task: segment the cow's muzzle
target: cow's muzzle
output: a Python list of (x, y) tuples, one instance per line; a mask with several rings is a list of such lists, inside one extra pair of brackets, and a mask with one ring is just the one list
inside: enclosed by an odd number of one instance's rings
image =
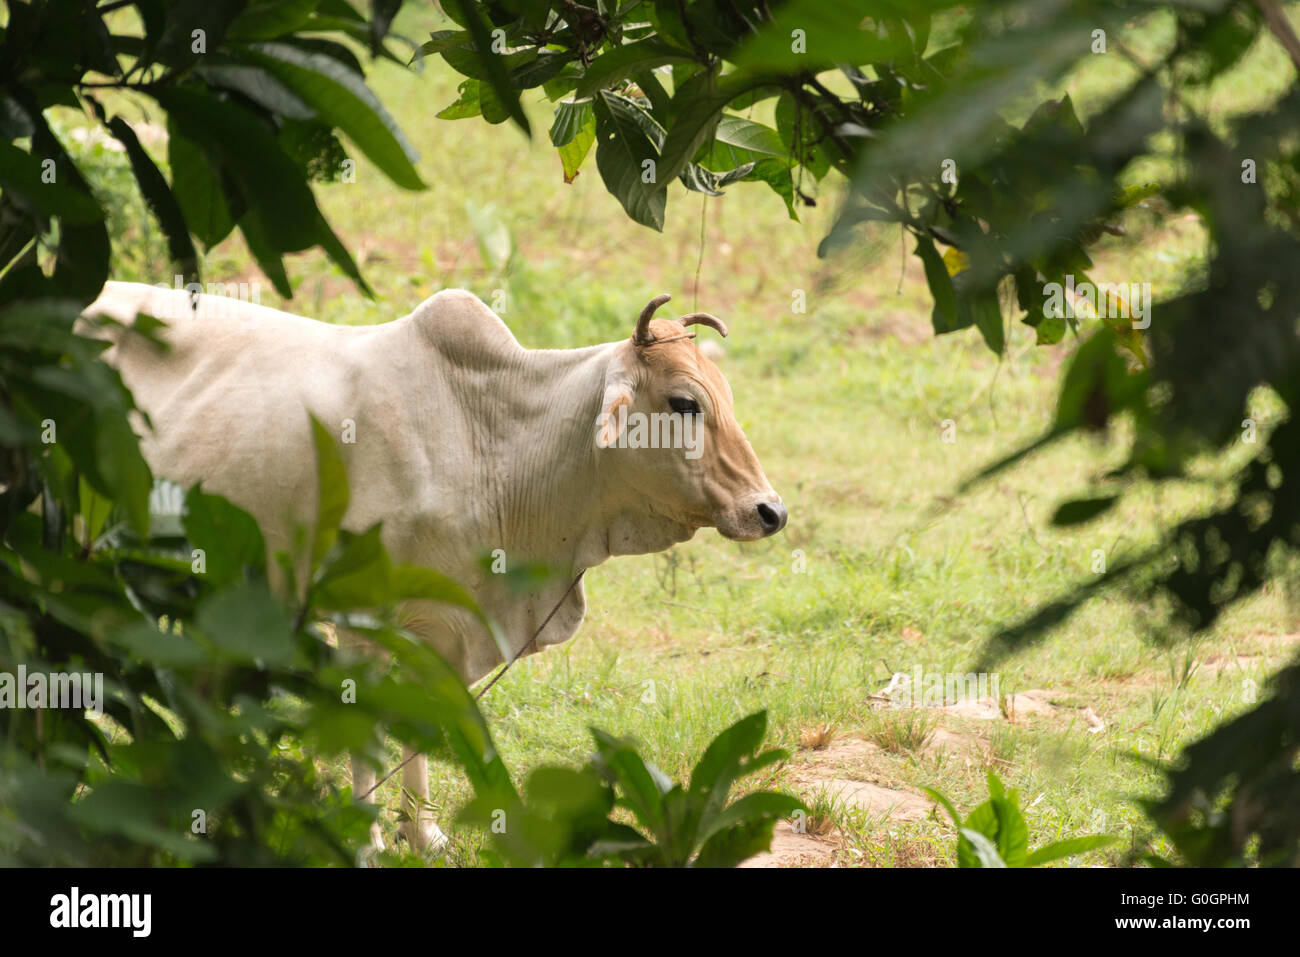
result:
[(787, 509), (780, 497), (769, 491), (743, 498), (717, 516), (716, 527), (724, 537), (739, 541), (749, 541), (771, 536), (785, 527), (788, 516)]

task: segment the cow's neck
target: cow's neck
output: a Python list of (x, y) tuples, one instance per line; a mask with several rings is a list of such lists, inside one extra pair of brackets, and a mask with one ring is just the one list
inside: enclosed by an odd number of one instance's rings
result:
[(605, 372), (623, 343), (613, 343), (583, 349), (522, 351), (514, 371), (521, 379), (522, 394), (545, 398), (527, 417), (531, 454), (523, 456), (523, 468), (513, 469), (502, 490), (506, 550), (556, 566), (566, 562), (575, 572), (599, 564), (611, 556), (658, 552), (690, 537), (694, 530), (655, 512), (647, 501), (615, 476), (595, 445), (596, 425), (603, 399)]

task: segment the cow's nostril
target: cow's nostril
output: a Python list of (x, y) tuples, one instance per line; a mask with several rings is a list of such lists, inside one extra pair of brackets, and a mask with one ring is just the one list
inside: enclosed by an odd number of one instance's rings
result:
[(757, 507), (757, 512), (766, 534), (773, 534), (785, 526), (787, 519), (787, 511), (783, 503), (779, 502), (773, 503), (760, 503)]

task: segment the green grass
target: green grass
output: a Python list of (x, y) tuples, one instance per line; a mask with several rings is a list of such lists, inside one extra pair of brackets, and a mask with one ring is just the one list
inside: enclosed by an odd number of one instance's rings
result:
[[(801, 223), (790, 222), (779, 199), (757, 183), (735, 187), (719, 202), (673, 188), (662, 236), (630, 223), (589, 163), (571, 186), (546, 138), (549, 106), (534, 94), (527, 103), (537, 134), (531, 144), (512, 126), (434, 119), (455, 97), (456, 77), (433, 62), (422, 76), (378, 64), (372, 84), (421, 152), (426, 193), (403, 193), (360, 159), (356, 183), (320, 187), (324, 209), (378, 293), (368, 302), (317, 254), (294, 259), (295, 310), (332, 322), (375, 323), (404, 314), (440, 287), (509, 291), (505, 320), (527, 347), (568, 347), (625, 337), (650, 296), (671, 291), (681, 312), (698, 307), (721, 315), (733, 330), (722, 365), (735, 391), (738, 417), (791, 514), (783, 535), (741, 546), (706, 530), (668, 554), (614, 560), (587, 573), (589, 616), (575, 640), (517, 664), (482, 702), (498, 745), (519, 778), (538, 763), (581, 763), (590, 750), (589, 725), (632, 736), (666, 772), (681, 779), (712, 735), (751, 710), (767, 708), (773, 740), (797, 751), (803, 729), (831, 722), (840, 736), (891, 740), (854, 773), (893, 788), (936, 787), (965, 810), (982, 801), (987, 767), (1021, 790), (1033, 845), (1104, 829), (1125, 839), (1083, 862), (1117, 862), (1149, 833), (1131, 798), (1152, 793), (1159, 778), (1133, 756), (1164, 758), (1247, 706), (1248, 689), (1295, 649), (1295, 597), (1276, 587), (1236, 608), (1191, 650), (1152, 642), (1153, 610), (1115, 593), (1091, 601), (1057, 633), (999, 666), (1002, 692), (1045, 688), (1067, 704), (1051, 715), (982, 721), (939, 712), (920, 718), (881, 713), (871, 698), (900, 670), (966, 671), (990, 634), (1089, 577), (1096, 549), (1112, 563), (1157, 541), (1160, 528), (1211, 503), (1231, 461), (1204, 463), (1201, 482), (1162, 488), (1132, 483), (1120, 506), (1093, 523), (1065, 531), (1048, 525), (1057, 504), (1086, 490), (1123, 459), (1125, 434), (1063, 442), (964, 494), (954, 490), (980, 468), (1041, 433), (1051, 421), (1058, 371), (1072, 347), (1036, 349), (1028, 330), (1014, 329), (1008, 357), (1000, 364), (973, 333), (935, 340), (920, 265), (893, 232), (877, 231), (834, 260), (817, 260), (814, 250), (835, 212), (834, 188), (823, 188)], [(1158, 203), (1129, 219), (1130, 235), (1101, 245), (1094, 279), (1151, 282), (1158, 297), (1181, 287), (1203, 267), (1204, 233), (1192, 217), (1168, 214)], [(817, 813), (836, 822), (835, 858), (847, 864), (902, 865), (952, 863), (951, 827), (939, 819), (902, 824), (823, 805)], [(453, 825), (468, 784), (452, 767), (434, 765), (434, 805), (454, 840), (447, 862), (472, 865), (481, 838)], [(1258, 51), (1209, 95), (1230, 104), (1265, 95), (1288, 65), (1274, 44)], [(513, 238), (514, 256), (508, 271), (482, 261), (466, 204), (490, 204)], [(223, 281), (258, 276), (237, 237), (209, 253), (206, 273)], [(1109, 77), (1101, 65), (1081, 70), (1069, 86), (1085, 113), (1104, 103)], [(968, 734), (983, 747), (967, 755), (923, 747), (916, 727)], [(1138, 53), (1158, 50), (1166, 25), (1155, 24), (1133, 39)], [(763, 785), (789, 785), (792, 771), (813, 752), (804, 751)], [(399, 24), (412, 37), (438, 25), (432, 13)], [(1249, 657), (1242, 668), (1192, 665), (1234, 653)], [(1094, 708), (1106, 730), (1093, 734), (1079, 712)], [(1258, 413), (1265, 428), (1277, 405), (1261, 394)], [(396, 777), (378, 792), (390, 808), (398, 801)], [(1158, 157), (1134, 181), (1170, 167)], [(941, 423), (954, 421), (957, 440), (944, 443)], [(806, 315), (791, 311), (798, 290), (806, 294)]]

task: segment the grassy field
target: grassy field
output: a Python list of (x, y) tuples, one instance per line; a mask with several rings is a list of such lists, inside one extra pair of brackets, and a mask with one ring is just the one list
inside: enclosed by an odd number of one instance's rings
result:
[[(771, 738), (794, 753), (763, 785), (789, 787), (813, 805), (815, 838), (801, 842), (782, 861), (890, 866), (952, 863), (952, 827), (939, 815), (897, 813), (844, 782), (868, 782), (909, 795), (934, 786), (964, 810), (983, 799), (988, 768), (1022, 793), (1033, 846), (1067, 836), (1105, 830), (1123, 839), (1083, 863), (1118, 863), (1152, 837), (1132, 798), (1153, 793), (1159, 779), (1137, 756), (1166, 759), (1247, 702), (1300, 639), (1294, 597), (1278, 587), (1232, 611), (1212, 633), (1191, 644), (1162, 641), (1149, 608), (1117, 594), (1094, 600), (1054, 635), (999, 666), (1002, 695), (1038, 690), (1047, 707), (978, 718), (954, 709), (900, 710), (877, 699), (895, 672), (966, 672), (989, 634), (1090, 576), (1098, 549), (1111, 563), (1157, 540), (1159, 528), (1210, 503), (1231, 462), (1206, 462), (1200, 480), (1175, 489), (1136, 485), (1106, 518), (1066, 532), (1049, 527), (1052, 511), (1123, 460), (1124, 435), (1061, 443), (968, 493), (955, 492), (964, 478), (1042, 432), (1052, 417), (1058, 370), (1072, 347), (1037, 349), (1028, 329), (1013, 330), (1008, 357), (998, 363), (974, 333), (935, 340), (920, 265), (896, 232), (880, 231), (833, 260), (815, 258), (836, 206), (835, 185), (803, 184), (818, 200), (796, 224), (765, 186), (745, 183), (715, 201), (673, 187), (663, 235), (632, 224), (600, 182), (592, 158), (571, 186), (545, 136), (550, 108), (538, 94), (528, 106), (537, 133), (530, 143), (514, 127), (434, 118), (455, 97), (456, 77), (438, 61), (418, 75), (380, 64), (372, 84), (420, 151), (426, 193), (403, 193), (360, 159), (356, 182), (321, 187), (324, 210), (378, 292), (369, 302), (317, 255), (296, 258), (293, 310), (332, 322), (369, 323), (401, 316), (439, 288), (464, 286), (487, 298), (506, 292), (504, 318), (526, 347), (579, 346), (628, 336), (641, 305), (658, 292), (722, 316), (732, 329), (721, 364), (735, 390), (737, 414), (791, 515), (784, 534), (743, 546), (706, 531), (667, 554), (614, 560), (587, 574), (589, 617), (575, 640), (517, 664), (483, 702), (506, 763), (521, 776), (538, 763), (584, 761), (592, 725), (635, 738), (666, 773), (681, 778), (712, 735), (751, 710), (768, 709)], [(1129, 237), (1105, 241), (1093, 278), (1151, 282), (1157, 297), (1174, 291), (1204, 268), (1204, 235), (1195, 218), (1163, 210), (1158, 201), (1129, 219)], [(1279, 49), (1264, 46), (1210, 93), (1226, 113), (1277, 88), (1290, 68)], [(473, 864), (480, 838), (451, 823), (469, 788), (453, 768), (434, 766), (434, 803), (453, 840), (447, 863)], [(1084, 113), (1098, 106), (1121, 66), (1110, 57), (1079, 72), (1068, 87)], [(208, 254), (207, 276), (225, 281), (257, 276), (238, 238)], [(1160, 47), (1163, 26), (1155, 22), (1130, 38), (1138, 57)], [(1157, 157), (1131, 174), (1137, 183), (1169, 173), (1173, 160)], [(421, 14), (399, 24), (412, 37), (439, 26), (435, 14)], [(493, 260), (503, 231), (511, 239), (509, 261)], [(391, 808), (397, 806), (396, 777), (378, 792)], [(1273, 405), (1261, 394), (1258, 414), (1266, 424)], [(807, 313), (791, 308), (801, 290)]]

